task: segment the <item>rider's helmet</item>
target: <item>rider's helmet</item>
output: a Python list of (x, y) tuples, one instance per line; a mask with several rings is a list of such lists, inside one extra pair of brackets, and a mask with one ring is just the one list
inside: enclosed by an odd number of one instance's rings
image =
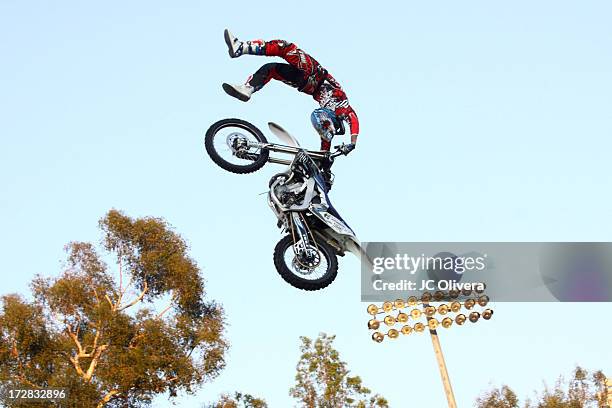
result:
[(313, 111), (311, 115), (311, 121), (313, 126), (323, 140), (330, 142), (336, 132), (336, 125), (338, 121), (336, 114), (332, 110), (325, 108), (318, 108)]

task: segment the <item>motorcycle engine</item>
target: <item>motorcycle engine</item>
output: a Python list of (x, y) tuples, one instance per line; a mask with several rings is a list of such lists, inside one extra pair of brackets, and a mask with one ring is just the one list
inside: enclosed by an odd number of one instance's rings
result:
[[(303, 199), (304, 193), (303, 182), (285, 182), (285, 180), (280, 180), (282, 181), (275, 185), (273, 192), (274, 194), (283, 205), (288, 207), (301, 202)], [(270, 184), (273, 184), (277, 179), (273, 179)], [(282, 178), (284, 176), (278, 176)]]
[(291, 189), (293, 183), (286, 185), (280, 185), (275, 188), (275, 193), (281, 203), (286, 206), (290, 206), (295, 204), (298, 202), (299, 198), (298, 194), (295, 193), (292, 188)]

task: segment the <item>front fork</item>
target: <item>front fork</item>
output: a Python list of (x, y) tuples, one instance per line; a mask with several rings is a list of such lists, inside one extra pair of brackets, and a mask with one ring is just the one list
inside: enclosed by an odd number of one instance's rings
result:
[(318, 255), (319, 251), (316, 242), (303, 216), (298, 212), (291, 212), (291, 217), (293, 240), (294, 241), (293, 248), (295, 256), (294, 260), (297, 264), (296, 266), (300, 269), (312, 270), (320, 264), (322, 258)]
[(293, 248), (296, 255), (302, 254), (312, 248), (308, 232), (307, 226), (298, 212), (290, 212), (291, 222), (291, 230), (293, 237)]

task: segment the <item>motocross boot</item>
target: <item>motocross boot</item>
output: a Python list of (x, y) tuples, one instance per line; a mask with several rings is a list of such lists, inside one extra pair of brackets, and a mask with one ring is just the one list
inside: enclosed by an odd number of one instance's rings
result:
[(243, 85), (234, 85), (223, 83), (222, 87), (225, 92), (229, 95), (238, 99), (244, 102), (248, 101), (255, 90), (253, 86), (249, 85), (248, 83)]
[(321, 163), (320, 167), (326, 187), (326, 192), (330, 191), (333, 184), (333, 175), (331, 171), (331, 166), (334, 162), (330, 160), (323, 160)]
[(226, 43), (228, 47), (228, 53), (231, 58), (236, 58), (244, 54), (259, 55), (265, 55), (265, 41), (261, 40), (241, 41), (234, 37), (228, 29), (225, 29), (224, 34), (224, 38)]
[(330, 170), (323, 172), (323, 175), (326, 187), (326, 192), (329, 193), (332, 187), (333, 183), (333, 175)]

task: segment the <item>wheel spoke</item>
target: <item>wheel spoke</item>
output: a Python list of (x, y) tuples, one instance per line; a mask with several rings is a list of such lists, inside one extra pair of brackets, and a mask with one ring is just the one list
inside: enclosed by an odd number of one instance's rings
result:
[(292, 245), (285, 250), (284, 259), (285, 263), (290, 271), (295, 275), (300, 278), (308, 280), (316, 280), (322, 278), (325, 274), (329, 266), (329, 262), (324, 252), (318, 249), (318, 253), (320, 257), (320, 262), (316, 267), (310, 268), (300, 265), (293, 251)]
[[(229, 125), (218, 130), (212, 137), (212, 144), (213, 148), (221, 158), (223, 160), (236, 166), (249, 166), (254, 160), (247, 159), (236, 157), (234, 149), (229, 145), (228, 138), (239, 138), (239, 144), (247, 143), (251, 142), (256, 143), (261, 142), (256, 135), (249, 130), (237, 125)], [(257, 147), (252, 147), (246, 148), (245, 151), (250, 154), (261, 154), (261, 148)]]

